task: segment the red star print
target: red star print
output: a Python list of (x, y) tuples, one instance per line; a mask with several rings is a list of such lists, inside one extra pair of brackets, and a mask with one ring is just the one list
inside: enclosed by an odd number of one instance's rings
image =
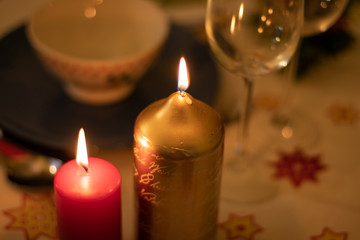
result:
[(345, 232), (339, 232), (337, 233), (326, 227), (321, 231), (323, 232), (319, 235), (311, 237), (311, 240), (347, 240), (347, 238), (348, 234)]
[(297, 149), (293, 152), (288, 154), (280, 151), (280, 157), (277, 162), (271, 164), (277, 169), (273, 177), (280, 178), (289, 178), (289, 179), (295, 187), (299, 187), (304, 181), (309, 180), (307, 181), (317, 182), (317, 176), (316, 176), (318, 172), (325, 169), (325, 165), (321, 164), (319, 155), (312, 156), (308, 156), (303, 153), (303, 151)]
[(227, 239), (236, 240), (234, 239), (243, 240), (252, 240), (254, 239), (254, 235), (259, 232), (263, 229), (255, 223), (253, 215), (243, 216), (238, 216), (234, 214), (230, 214), (227, 220), (219, 225), (219, 227), (224, 229), (226, 231)]

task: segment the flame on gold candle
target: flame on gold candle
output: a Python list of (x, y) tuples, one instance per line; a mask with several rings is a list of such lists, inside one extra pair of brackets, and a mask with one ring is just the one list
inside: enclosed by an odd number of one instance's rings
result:
[(78, 165), (83, 167), (87, 173), (88, 171), (88, 157), (86, 143), (84, 130), (82, 127), (79, 132), (77, 150), (76, 161)]
[(189, 76), (186, 64), (184, 57), (181, 57), (179, 64), (178, 75), (178, 90), (179, 90), (181, 95), (185, 94), (184, 93), (187, 89), (189, 85)]

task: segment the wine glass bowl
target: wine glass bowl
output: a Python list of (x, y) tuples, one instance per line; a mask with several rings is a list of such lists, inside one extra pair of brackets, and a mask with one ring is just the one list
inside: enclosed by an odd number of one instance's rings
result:
[(304, 23), (302, 31), (302, 35), (305, 36), (315, 35), (316, 34), (327, 31), (340, 17), (344, 11), (349, 1), (347, 0), (305, 0), (304, 19)]
[(215, 55), (219, 60), (227, 69), (245, 76), (253, 76), (265, 74), (286, 66), (289, 60), (295, 51), (299, 40), (302, 17), (298, 1), (270, 1), (250, 0), (235, 0), (231, 1), (217, 0), (209, 0), (207, 12), (207, 20), (205, 26), (210, 46)]

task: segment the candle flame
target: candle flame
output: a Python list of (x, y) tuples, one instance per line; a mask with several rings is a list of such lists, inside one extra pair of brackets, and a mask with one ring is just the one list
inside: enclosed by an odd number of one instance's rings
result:
[(233, 34), (235, 33), (235, 24), (236, 18), (235, 20), (235, 15), (233, 15), (231, 20), (230, 29), (230, 33)]
[(242, 2), (239, 9), (238, 19), (241, 20), (243, 18), (244, 8), (244, 3)]
[(189, 85), (189, 76), (186, 64), (184, 57), (181, 57), (179, 64), (178, 77), (178, 90), (182, 93), (186, 91)]
[(76, 161), (78, 165), (83, 167), (84, 168), (87, 173), (88, 171), (88, 157), (86, 143), (85, 135), (84, 130), (82, 127), (79, 132), (77, 150)]

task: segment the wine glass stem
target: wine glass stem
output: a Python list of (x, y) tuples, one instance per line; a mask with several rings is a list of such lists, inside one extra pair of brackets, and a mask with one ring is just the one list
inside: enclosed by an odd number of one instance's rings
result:
[(244, 106), (242, 107), (240, 103), (239, 106), (240, 110), (239, 109), (240, 117), (238, 121), (239, 127), (237, 140), (236, 147), (236, 154), (238, 155), (242, 155), (246, 153), (248, 149), (248, 133), (249, 123), (251, 112), (252, 99), (253, 87), (253, 80), (247, 77), (244, 77), (245, 89), (244, 102)]
[(285, 88), (285, 99), (284, 104), (285, 102), (285, 106), (287, 109), (290, 105), (291, 99), (290, 99), (292, 95), (293, 89), (297, 75), (299, 65), (300, 57), (300, 50), (301, 40), (302, 40), (300, 37), (298, 45), (294, 54), (290, 61), (290, 62), (285, 71), (287, 70)]
[[(291, 122), (290, 111), (293, 93), (293, 90), (295, 82), (297, 76), (300, 54), (300, 48), (301, 40), (300, 38), (299, 43), (299, 44), (291, 60), (285, 70), (285, 74), (284, 75), (285, 79), (284, 88), (284, 95), (283, 102), (279, 109), (275, 112), (271, 120), (273, 125), (274, 125), (280, 129), (282, 129), (285, 127), (291, 127)], [(282, 137), (288, 138), (283, 135), (283, 133), (280, 133), (284, 136)]]

